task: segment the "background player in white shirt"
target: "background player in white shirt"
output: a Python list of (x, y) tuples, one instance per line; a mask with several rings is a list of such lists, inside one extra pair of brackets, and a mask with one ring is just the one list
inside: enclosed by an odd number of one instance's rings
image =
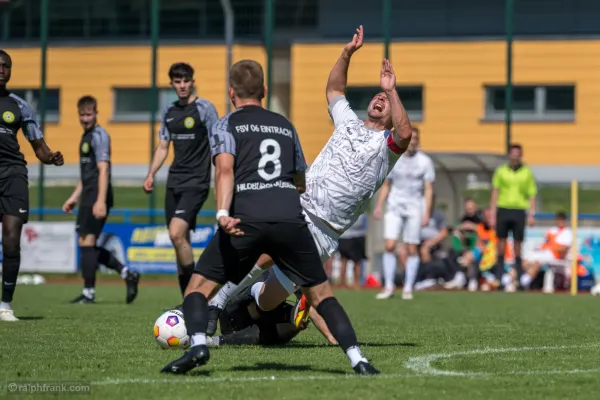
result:
[[(332, 136), (306, 173), (306, 191), (301, 197), (301, 203), (310, 229), (324, 262), (336, 251), (339, 237), (363, 214), (370, 201), (410, 142), (411, 126), (406, 112), (395, 88), (396, 78), (389, 60), (383, 60), (380, 81), (383, 91), (375, 96), (368, 106), (368, 119), (362, 122), (351, 108), (345, 96), (350, 58), (363, 44), (363, 29), (361, 25), (351, 43), (347, 44), (331, 72), (327, 83), (326, 94), (330, 112), (335, 128)], [(254, 284), (251, 292), (260, 308), (266, 311), (274, 308), (287, 298), (288, 294), (294, 292), (294, 284), (275, 268), (266, 283), (260, 282)], [(273, 265), (262, 257), (257, 263), (264, 268)], [(249, 277), (239, 284), (239, 290), (251, 282), (254, 277)], [(215, 298), (229, 297), (220, 292)]]
[(383, 257), (383, 272), (385, 284), (384, 290), (377, 295), (377, 299), (388, 299), (394, 294), (397, 258), (395, 251), (400, 234), (402, 234), (402, 244), (405, 248), (403, 253), (408, 255), (404, 263), (405, 269), (404, 287), (402, 295), (402, 299), (412, 299), (412, 293), (420, 262), (418, 251), (422, 227), (427, 226), (432, 212), (433, 183), (435, 179), (435, 168), (431, 158), (419, 150), (419, 131), (413, 127), (412, 138), (406, 153), (401, 157), (383, 185), (373, 214), (377, 219), (381, 218), (383, 206), (387, 199), (384, 226), (385, 253)]

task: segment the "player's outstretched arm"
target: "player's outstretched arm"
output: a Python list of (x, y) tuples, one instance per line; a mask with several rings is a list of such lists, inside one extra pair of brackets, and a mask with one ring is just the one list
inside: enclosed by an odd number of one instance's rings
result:
[(329, 104), (335, 97), (345, 94), (348, 70), (351, 56), (359, 49), (363, 46), (363, 29), (362, 24), (356, 31), (351, 42), (346, 45), (342, 53), (330, 73), (326, 88), (326, 97)]
[(39, 139), (35, 139), (30, 142), (36, 156), (43, 164), (50, 165), (62, 166), (64, 163), (63, 155), (59, 152), (52, 152), (42, 137)]
[(410, 142), (412, 134), (412, 128), (406, 111), (400, 99), (397, 91), (395, 87), (396, 81), (395, 73), (389, 60), (384, 59), (382, 63), (380, 84), (386, 95), (390, 103), (391, 109), (393, 128), (394, 126), (393, 138), (396, 145), (403, 149), (407, 147)]

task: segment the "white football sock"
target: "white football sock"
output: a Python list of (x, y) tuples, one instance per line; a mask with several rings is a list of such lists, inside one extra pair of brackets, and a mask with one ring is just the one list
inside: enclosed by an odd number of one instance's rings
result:
[(192, 347), (200, 345), (206, 345), (207, 341), (206, 340), (206, 334), (204, 333), (195, 333), (197, 334), (193, 334), (191, 338), (191, 345)]
[(395, 287), (395, 282), (396, 266), (397, 260), (395, 252), (385, 252), (383, 256), (383, 270), (385, 289), (389, 291), (393, 291)]
[(501, 279), (501, 282), (503, 286), (507, 286), (513, 283), (513, 281), (512, 277), (508, 274), (504, 274)]
[(120, 274), (122, 279), (126, 279), (128, 276), (129, 271), (128, 267), (124, 267), (121, 272)]
[(346, 353), (351, 363), (351, 366), (354, 368), (360, 361), (367, 362), (369, 361), (361, 354), (360, 349), (356, 346), (354, 346), (347, 349)]
[[(235, 287), (233, 289), (231, 293), (224, 292), (224, 294), (227, 294), (226, 299), (225, 302), (221, 308), (223, 309), (229, 299), (234, 296), (240, 293), (244, 289), (248, 286), (255, 282), (264, 270), (257, 265), (255, 265), (252, 269), (240, 283)], [(214, 300), (220, 292), (224, 290), (225, 286), (219, 291), (219, 293), (213, 297)], [(209, 305), (216, 305), (211, 302)], [(230, 285), (235, 286), (234, 283)]]
[(210, 300), (209, 305), (218, 307), (219, 309), (223, 310), (229, 299), (236, 290), (238, 286), (231, 282), (227, 282), (217, 293), (214, 297)]
[(94, 298), (95, 296), (95, 288), (84, 288), (82, 293), (83, 293), (84, 296), (88, 298)]
[(405, 282), (403, 291), (408, 292), (413, 292), (413, 287), (417, 277), (419, 267), (420, 259), (418, 256), (409, 256), (407, 259), (406, 265), (405, 278)]
[(256, 282), (251, 288), (251, 294), (254, 298), (258, 307), (262, 309), (260, 305), (259, 298), (261, 291), (265, 284), (264, 282)]
[(521, 277), (520, 281), (521, 285), (522, 286), (526, 288), (529, 287), (533, 279), (528, 274), (524, 273)]
[(12, 302), (0, 302), (0, 309), (7, 310), (12, 310)]

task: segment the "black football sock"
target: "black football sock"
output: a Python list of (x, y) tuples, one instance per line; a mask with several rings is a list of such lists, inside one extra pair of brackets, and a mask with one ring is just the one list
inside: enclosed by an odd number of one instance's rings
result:
[(183, 311), (187, 332), (190, 337), (192, 346), (201, 345), (206, 345), (206, 333), (208, 325), (208, 301), (204, 295), (198, 292), (193, 292), (184, 297), (183, 306)]
[(97, 259), (99, 263), (104, 265), (108, 268), (117, 272), (122, 276), (122, 272), (125, 267), (118, 259), (114, 257), (112, 253), (105, 249), (106, 248), (96, 246), (95, 248), (97, 255)]
[(352, 368), (362, 361), (368, 361), (362, 355), (359, 349), (356, 335), (351, 323), (345, 311), (338, 301), (335, 297), (329, 297), (320, 302), (316, 310), (322, 316), (328, 328), (339, 345), (347, 355), (351, 362)]
[(194, 269), (194, 265), (192, 262), (192, 264), (181, 266), (180, 269), (178, 277), (179, 284), (182, 296), (184, 296), (185, 291), (190, 281), (193, 274)]
[(80, 248), (81, 254), (81, 263), (82, 275), (84, 282), (84, 290), (87, 297), (94, 297), (94, 292), (96, 277), (96, 271), (98, 267), (98, 261), (96, 252), (95, 247), (91, 246), (85, 246)]
[(20, 266), (20, 247), (11, 251), (4, 250), (2, 265), (2, 294), (1, 301), (4, 303), (11, 303), (13, 299), (14, 293), (16, 288), (16, 284)]
[(503, 274), (504, 276), (505, 268), (505, 262), (504, 255), (500, 255), (502, 256), (497, 256), (497, 262), (494, 268), (494, 274), (497, 280), (501, 281)]
[(522, 258), (519, 256), (520, 257), (515, 257), (515, 268), (517, 275), (517, 286), (521, 285), (520, 284), (520, 280), (523, 274), (522, 262)]

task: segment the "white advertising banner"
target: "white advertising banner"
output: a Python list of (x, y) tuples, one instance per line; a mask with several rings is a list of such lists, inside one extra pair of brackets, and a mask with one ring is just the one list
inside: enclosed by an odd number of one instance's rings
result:
[[(44, 272), (67, 273), (76, 272), (77, 260), (76, 239), (75, 226), (74, 222), (29, 222), (23, 226), (21, 241), (21, 272)], [(0, 246), (0, 260), (3, 259), (2, 251)]]

